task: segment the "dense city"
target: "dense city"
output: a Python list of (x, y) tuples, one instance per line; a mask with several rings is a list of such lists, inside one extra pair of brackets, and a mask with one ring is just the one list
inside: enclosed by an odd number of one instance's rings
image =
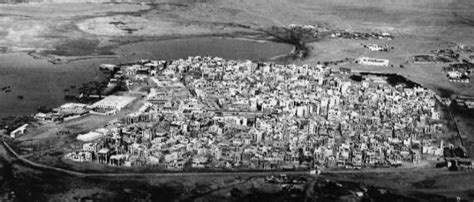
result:
[(357, 82), (345, 72), (320, 65), (315, 66), (279, 65), (271, 63), (256, 63), (249, 61), (226, 60), (215, 57), (196, 57), (171, 61), (143, 61), (127, 65), (102, 65), (109, 68), (114, 76), (111, 82), (123, 81), (129, 90), (146, 89), (140, 98), (129, 96), (110, 96), (90, 106), (92, 113), (107, 115), (115, 113), (136, 99), (145, 99), (144, 103), (139, 110), (123, 118), (111, 121), (104, 127), (76, 137), (84, 143), (82, 148), (65, 156), (75, 161), (89, 161), (116, 166), (151, 166), (168, 170), (201, 169), (259, 170), (312, 169), (340, 167), (354, 169), (369, 167), (386, 167), (417, 164), (422, 154), (443, 157), (444, 142), (435, 138), (446, 129), (439, 121), (440, 116), (435, 107), (435, 92), (418, 86), (409, 88), (403, 85), (390, 86), (382, 76), (368, 76)]

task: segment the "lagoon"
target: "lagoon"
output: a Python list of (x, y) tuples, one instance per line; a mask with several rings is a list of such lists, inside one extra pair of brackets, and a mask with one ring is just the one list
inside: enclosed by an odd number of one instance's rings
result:
[(271, 42), (257, 41), (243, 39), (219, 37), (200, 37), (196, 38), (189, 38), (158, 41), (145, 41), (122, 46), (115, 50), (117, 53), (125, 56), (130, 61), (140, 59), (166, 59), (170, 60), (174, 59), (185, 58), (198, 55), (203, 56), (212, 56), (221, 57), (227, 59), (235, 59), (244, 60), (261, 61), (289, 54), (292, 50), (293, 46), (288, 44)]

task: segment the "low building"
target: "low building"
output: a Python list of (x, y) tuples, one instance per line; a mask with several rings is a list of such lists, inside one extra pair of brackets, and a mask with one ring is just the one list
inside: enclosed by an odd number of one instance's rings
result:
[(373, 44), (362, 44), (362, 46), (370, 50), (371, 51), (386, 51), (389, 50), (385, 47), (379, 46), (381, 45)]
[(85, 134), (79, 135), (78, 134), (77, 139), (81, 141), (87, 142), (95, 140), (100, 138), (104, 136), (104, 134), (103, 133), (95, 132), (90, 132)]
[(25, 133), (26, 129), (28, 126), (28, 124), (25, 124), (16, 129), (11, 132), (10, 133), (10, 137), (12, 138), (16, 138), (17, 136)]
[(109, 96), (91, 105), (91, 108), (96, 112), (101, 112), (106, 113), (110, 111), (113, 111), (120, 110), (135, 100), (135, 97), (125, 96)]
[(381, 66), (389, 66), (389, 60), (385, 59), (381, 59), (365, 57), (362, 57), (358, 59), (358, 63), (364, 65)]

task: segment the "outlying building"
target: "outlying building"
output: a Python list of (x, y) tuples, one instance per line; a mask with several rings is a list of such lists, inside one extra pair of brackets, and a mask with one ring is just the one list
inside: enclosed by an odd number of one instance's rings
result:
[(100, 138), (104, 136), (104, 134), (103, 133), (95, 132), (90, 132), (85, 134), (79, 135), (77, 137), (78, 140), (86, 142), (93, 141)]
[(129, 104), (134, 100), (135, 100), (135, 97), (125, 96), (118, 96), (112, 95), (114, 96), (109, 96), (91, 105), (91, 108), (101, 110), (99, 111), (119, 110), (120, 110)]
[(358, 62), (363, 65), (381, 66), (389, 66), (389, 60), (385, 59), (381, 59), (365, 57), (360, 57), (362, 58), (359, 58)]

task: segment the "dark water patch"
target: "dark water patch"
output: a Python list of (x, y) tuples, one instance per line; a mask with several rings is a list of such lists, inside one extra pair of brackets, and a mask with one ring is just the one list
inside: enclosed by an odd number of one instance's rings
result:
[(32, 58), (25, 53), (7, 53), (5, 54), (0, 54), (0, 82), (0, 86), (3, 91), (0, 91), (0, 118), (12, 115), (16, 116), (29, 115), (37, 112), (37, 108), (42, 106), (53, 108), (66, 102), (63, 97), (66, 95), (78, 95), (78, 89), (70, 89), (68, 93), (63, 90), (68, 86), (82, 86), (83, 83), (94, 81), (104, 81), (104, 76), (97, 67), (102, 63), (114, 63), (115, 59), (95, 59), (79, 61), (67, 64), (54, 65), (45, 60)]

